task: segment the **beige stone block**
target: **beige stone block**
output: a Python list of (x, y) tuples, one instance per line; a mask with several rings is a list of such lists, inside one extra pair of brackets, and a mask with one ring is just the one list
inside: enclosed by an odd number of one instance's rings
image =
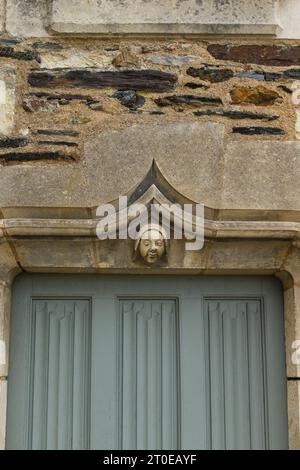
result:
[(298, 183), (300, 175), (300, 142), (282, 142), (266, 141), (252, 142), (236, 142), (228, 144), (225, 155), (225, 162), (222, 203), (222, 208), (245, 209), (300, 210), (300, 187)]
[(236, 2), (221, 2), (217, 0), (208, 0), (201, 2), (194, 0), (188, 0), (177, 2), (170, 0), (154, 0), (150, 1), (140, 0), (108, 0), (103, 3), (78, 0), (53, 0), (50, 22), (53, 32), (74, 34), (81, 33), (147, 33), (190, 34), (226, 33), (235, 34), (275, 34), (278, 28), (278, 22), (275, 9), (277, 0), (240, 0)]
[(31, 272), (45, 272), (49, 271), (80, 272), (84, 270), (92, 270), (96, 268), (97, 264), (95, 257), (95, 253), (94, 242), (88, 239), (77, 238), (69, 239), (58, 239), (54, 240), (46, 237), (33, 240), (28, 239), (22, 240), (14, 240), (14, 246), (19, 260), (24, 270)]
[(5, 448), (6, 423), (6, 417), (7, 395), (7, 381), (0, 378), (0, 450), (4, 450)]
[(7, 136), (12, 135), (14, 128), (15, 104), (15, 88), (16, 76), (14, 67), (10, 65), (2, 65), (0, 68), (0, 134)]
[(268, 273), (272, 274), (280, 269), (286, 254), (286, 244), (282, 241), (236, 240), (232, 243), (228, 243), (228, 240), (212, 242), (208, 266), (210, 270), (224, 270), (241, 272), (245, 273), (249, 272), (260, 274)]
[(150, 169), (154, 158), (164, 175), (175, 189), (193, 200), (203, 202), (209, 206), (216, 207), (220, 206), (220, 193), (222, 184), (223, 158), (223, 139), (224, 125), (215, 123), (179, 122), (169, 124), (155, 123), (131, 126), (121, 130), (103, 132), (96, 138), (85, 143), (84, 159), (78, 163), (66, 165), (27, 164), (1, 167), (0, 178), (0, 207), (32, 206), (61, 207), (97, 207), (100, 203), (112, 201), (136, 187), (145, 177)]
[(112, 200), (120, 195), (124, 195), (142, 181), (146, 175), (154, 159), (162, 173), (171, 185), (181, 193), (195, 201), (205, 201), (206, 205), (216, 207), (219, 203), (221, 180), (221, 166), (223, 155), (223, 125), (214, 123), (181, 122), (177, 123), (165, 124), (158, 123), (132, 126), (120, 131), (115, 131), (102, 134), (94, 140), (87, 143), (85, 147), (85, 156), (89, 163), (89, 180), (94, 188), (97, 184), (100, 191), (104, 189), (99, 182), (100, 175), (95, 168), (101, 168), (101, 179), (105, 182), (105, 190), (108, 200)]
[(70, 49), (54, 52), (40, 53), (41, 61), (41, 67), (46, 69), (69, 68), (88, 68), (95, 67), (103, 69), (113, 69), (112, 62), (114, 55), (109, 55), (99, 54), (99, 51), (82, 51), (84, 50), (70, 48)]
[(288, 381), (288, 417), (289, 439), (289, 446), (290, 450), (300, 450), (300, 381)]
[(296, 124), (295, 128), (296, 132), (296, 138), (300, 140), (300, 109), (297, 109), (296, 112)]
[(5, 21), (6, 11), (5, 6), (6, 8), (5, 1), (6, 0), (0, 0), (0, 32), (3, 32), (5, 28)]
[(49, 0), (6, 0), (6, 28), (9, 33), (14, 36), (25, 37), (45, 37), (49, 35), (46, 29), (47, 21), (47, 12), (50, 5)]
[(0, 377), (6, 377), (8, 374), (9, 350), (9, 333), (10, 311), (11, 289), (7, 284), (0, 283)]
[(285, 323), (286, 356), (287, 372), (287, 377), (300, 377), (300, 363), (297, 365), (296, 356), (296, 346), (298, 341), (300, 342), (300, 286), (293, 286), (284, 292), (284, 301)]
[(278, 31), (278, 37), (286, 39), (300, 39), (300, 31), (299, 27), (300, 21), (300, 5), (299, 0), (278, 0), (278, 8), (277, 12), (279, 21), (281, 27)]

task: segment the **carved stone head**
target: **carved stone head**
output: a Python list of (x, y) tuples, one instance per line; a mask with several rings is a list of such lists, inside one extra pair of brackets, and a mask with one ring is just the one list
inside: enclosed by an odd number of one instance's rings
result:
[(146, 225), (141, 228), (139, 238), (136, 242), (135, 249), (135, 255), (139, 254), (147, 265), (152, 265), (159, 261), (163, 256), (167, 254), (168, 248), (168, 241), (165, 233), (163, 228), (159, 225), (155, 225)]

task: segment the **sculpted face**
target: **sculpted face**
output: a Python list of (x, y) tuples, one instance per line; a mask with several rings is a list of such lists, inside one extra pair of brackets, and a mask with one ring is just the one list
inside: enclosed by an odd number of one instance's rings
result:
[(143, 259), (149, 264), (153, 264), (161, 258), (164, 254), (166, 249), (164, 237), (160, 231), (156, 229), (148, 229), (143, 235), (140, 241), (140, 253)]

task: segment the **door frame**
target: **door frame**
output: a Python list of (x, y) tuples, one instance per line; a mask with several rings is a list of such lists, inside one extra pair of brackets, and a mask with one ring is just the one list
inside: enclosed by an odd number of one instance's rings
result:
[(139, 275), (149, 276), (166, 275), (182, 276), (189, 275), (199, 276), (204, 275), (238, 276), (251, 275), (275, 276), (281, 281), (284, 293), (284, 309), (289, 425), (289, 449), (300, 449), (300, 365), (293, 364), (292, 357), (294, 352), (293, 343), (300, 338), (300, 243), (284, 239), (222, 239), (207, 240), (203, 249), (198, 253), (185, 252), (183, 244), (176, 240), (171, 240), (168, 266), (150, 268), (135, 263), (132, 259), (132, 245), (126, 241), (107, 241), (101, 242), (93, 237), (77, 237), (24, 237), (14, 238), (13, 244), (4, 240), (0, 246), (0, 254), (5, 260), (0, 268), (0, 339), (4, 343), (5, 359), (0, 368), (0, 448), (5, 448), (7, 393), (7, 379), (9, 372), (9, 349), (11, 294), (13, 281), (20, 272), (57, 274), (62, 273), (85, 273)]
[[(28, 309), (30, 310), (29, 301), (30, 305), (34, 299), (43, 299), (64, 300), (77, 298), (81, 300), (85, 299), (95, 303), (97, 298), (101, 298), (101, 294), (106, 296), (109, 287), (115, 276), (98, 275), (86, 276), (87, 280), (83, 284), (82, 292), (78, 288), (77, 279), (80, 275), (70, 275), (66, 281), (64, 276), (58, 274), (42, 275), (34, 274), (16, 278), (19, 283), (19, 294), (23, 292), (27, 299)], [(281, 299), (281, 293), (279, 289), (275, 291), (274, 282), (271, 277), (259, 276), (252, 277), (246, 276), (239, 276), (234, 278), (230, 276), (221, 279), (211, 276), (212, 285), (209, 284), (209, 275), (203, 279), (203, 290), (199, 294), (199, 298), (203, 311), (203, 320), (205, 324), (206, 318), (204, 307), (205, 302), (211, 298), (224, 300), (251, 299), (265, 302), (266, 297), (269, 305), (265, 304), (268, 311), (273, 310)], [(119, 293), (114, 299), (113, 309), (117, 312), (118, 308), (117, 304), (120, 299), (132, 298), (133, 294), (135, 299), (141, 298), (158, 299), (165, 298), (166, 290), (165, 285), (160, 289), (160, 278), (174, 280), (174, 286), (168, 287), (167, 297), (181, 304), (182, 296), (182, 279), (190, 279), (184, 286), (191, 286), (191, 280), (200, 280), (204, 276), (170, 276), (166, 275), (156, 276), (152, 279), (156, 284), (156, 295), (149, 294), (149, 277), (122, 276), (121, 288), (111, 288)], [(136, 296), (132, 287), (132, 280), (138, 281), (142, 287), (145, 283), (145, 291), (140, 291)], [(76, 286), (74, 298), (71, 294), (65, 295), (65, 282), (72, 287), (73, 281)], [(96, 286), (101, 285), (100, 279), (104, 281), (100, 291)], [(203, 348), (206, 349), (205, 338), (203, 335)], [(182, 319), (179, 313), (180, 332)], [(116, 313), (117, 322), (116, 327), (119, 320), (119, 314)], [(205, 361), (205, 372), (207, 376), (207, 365)], [(180, 284), (177, 288), (176, 286), (177, 279)], [(132, 294), (128, 294), (128, 290), (132, 290)], [(59, 284), (60, 276), (63, 282)], [(119, 281), (121, 276), (117, 275)], [(51, 283), (52, 279), (56, 283)], [(230, 294), (227, 293), (230, 288)]]

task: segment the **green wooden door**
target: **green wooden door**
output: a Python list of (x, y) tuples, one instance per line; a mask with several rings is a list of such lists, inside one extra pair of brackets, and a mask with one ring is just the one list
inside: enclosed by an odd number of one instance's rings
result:
[(16, 279), (13, 296), (7, 426), (7, 449), (287, 449), (287, 408), (283, 319), (281, 286), (277, 280), (265, 277), (135, 277), (83, 275), (21, 275)]

